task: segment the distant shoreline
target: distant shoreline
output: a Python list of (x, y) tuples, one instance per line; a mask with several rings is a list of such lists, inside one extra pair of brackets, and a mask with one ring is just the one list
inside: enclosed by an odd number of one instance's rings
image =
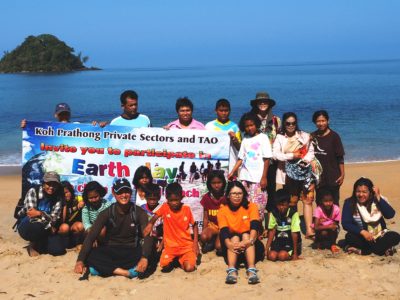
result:
[(0, 70), (0, 74), (62, 74), (75, 72), (86, 71), (98, 71), (103, 70), (103, 69), (96, 67), (88, 67), (90, 68), (75, 69), (77, 70), (61, 71), (63, 72), (57, 71), (52, 72), (44, 71), (29, 71), (11, 72), (1, 72)]

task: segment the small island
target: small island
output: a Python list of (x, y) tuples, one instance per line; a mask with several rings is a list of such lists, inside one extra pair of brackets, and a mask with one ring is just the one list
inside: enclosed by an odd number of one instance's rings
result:
[(4, 55), (0, 61), (0, 73), (21, 73), (40, 72), (44, 73), (57, 72), (85, 71), (86, 70), (100, 70), (99, 68), (91, 67), (86, 67), (84, 64), (88, 61), (88, 56), (82, 56), (81, 52), (76, 55), (74, 53), (74, 49), (53, 35), (46, 34), (35, 36), (28, 36), (23, 43), (11, 52), (5, 51)]

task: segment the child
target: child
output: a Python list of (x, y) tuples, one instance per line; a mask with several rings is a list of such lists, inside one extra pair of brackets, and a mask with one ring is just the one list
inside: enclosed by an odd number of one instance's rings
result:
[(336, 245), (336, 241), (338, 234), (339, 230), (340, 214), (340, 208), (334, 204), (334, 198), (332, 192), (328, 190), (320, 190), (320, 200), (316, 209), (314, 212), (314, 225), (316, 234), (315, 239), (315, 244), (318, 249), (331, 249), (332, 253), (338, 253), (341, 249)]
[(233, 178), (236, 171), (240, 168), (238, 178), (245, 187), (249, 195), (249, 201), (253, 203), (257, 204), (259, 210), (261, 222), (264, 218), (264, 213), (268, 198), (266, 190), (267, 184), (267, 175), (269, 163), (269, 160), (272, 156), (271, 146), (267, 136), (259, 132), (260, 121), (258, 117), (251, 113), (246, 113), (241, 118), (239, 126), (241, 130), (245, 132), (245, 136), (242, 142), (239, 153), (237, 162), (228, 177), (229, 179)]
[(268, 240), (265, 249), (265, 254), (268, 260), (274, 261), (278, 260), (282, 261), (293, 260), (297, 260), (301, 252), (300, 218), (296, 209), (292, 207), (289, 207), (290, 199), (290, 195), (285, 190), (281, 189), (276, 192), (275, 198), (276, 202), (276, 208), (269, 213), (268, 236)]
[[(100, 212), (104, 210), (112, 204), (103, 198), (106, 194), (106, 189), (102, 186), (96, 181), (92, 181), (87, 183), (85, 187), (82, 195), (85, 205), (82, 210), (82, 218), (84, 229), (86, 234), (88, 233)], [(100, 235), (101, 237), (105, 237), (105, 232), (104, 227)]]
[(75, 198), (75, 194), (73, 186), (67, 181), (64, 181), (60, 183), (63, 187), (65, 199), (65, 203), (63, 208), (62, 217), (62, 224), (60, 225), (58, 233), (64, 236), (69, 240), (70, 232), (72, 235), (72, 239), (70, 243), (68, 240), (68, 245), (73, 246), (78, 245), (82, 243), (82, 235), (84, 231), (82, 220), (81, 212), (84, 205), (84, 201), (79, 201)]
[(203, 229), (200, 238), (201, 242), (203, 245), (202, 252), (205, 253), (211, 251), (215, 248), (217, 251), (221, 251), (221, 246), (220, 239), (218, 239), (219, 230), (217, 216), (218, 211), (221, 206), (226, 204), (226, 199), (224, 193), (225, 192), (226, 180), (223, 171), (213, 170), (209, 175), (207, 181), (207, 187), (209, 192), (205, 194), (202, 198), (200, 202), (204, 209), (203, 220)]
[[(159, 185), (150, 183), (144, 187), (145, 196), (147, 203), (141, 206), (148, 216), (149, 220), (155, 215), (155, 211), (160, 208), (159, 202), (161, 197), (161, 190)], [(162, 219), (158, 219), (154, 225), (152, 232), (149, 234), (154, 237), (156, 241), (155, 242), (157, 252), (161, 252), (163, 248), (163, 228)]]
[(205, 126), (207, 130), (224, 131), (228, 133), (231, 139), (232, 145), (234, 145), (230, 147), (230, 153), (229, 170), (232, 170), (236, 162), (239, 149), (240, 149), (241, 137), (239, 128), (236, 123), (232, 122), (229, 117), (231, 110), (230, 102), (226, 99), (220, 99), (216, 102), (215, 111), (217, 115), (217, 119), (213, 121), (208, 122)]
[(148, 184), (153, 182), (153, 178), (151, 172), (149, 168), (145, 166), (141, 166), (136, 169), (132, 183), (134, 185), (135, 189), (133, 192), (134, 201), (136, 205), (141, 207), (145, 204), (147, 203), (145, 196), (144, 187)]
[[(182, 200), (182, 186), (178, 183), (171, 183), (166, 188), (166, 193), (167, 203), (165, 203), (157, 210), (144, 231), (145, 236), (149, 235), (157, 219), (161, 217), (163, 218), (164, 234), (163, 238), (164, 242), (164, 249), (161, 254), (160, 263), (163, 272), (167, 272), (173, 269), (175, 259), (178, 259), (180, 265), (185, 272), (191, 272), (195, 270), (197, 257), (199, 253), (198, 242), (198, 229), (197, 222), (195, 222), (189, 206), (183, 205)], [(191, 236), (190, 225), (193, 225), (193, 240)]]

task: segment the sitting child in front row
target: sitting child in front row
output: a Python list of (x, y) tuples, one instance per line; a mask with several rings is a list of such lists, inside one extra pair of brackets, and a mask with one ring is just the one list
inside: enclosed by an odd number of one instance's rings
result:
[(340, 214), (340, 208), (334, 204), (334, 199), (332, 193), (328, 190), (321, 190), (317, 208), (314, 212), (314, 225), (316, 234), (315, 237), (315, 244), (317, 249), (330, 249), (332, 253), (336, 253), (340, 252), (340, 248), (336, 245), (336, 241), (338, 234), (339, 230)]
[(276, 203), (276, 208), (269, 213), (268, 234), (268, 240), (266, 244), (265, 254), (268, 260), (274, 261), (281, 260), (279, 261), (297, 260), (301, 252), (300, 218), (296, 209), (292, 207), (289, 207), (290, 199), (290, 195), (284, 190), (282, 189), (277, 191), (275, 199)]
[[(197, 257), (199, 253), (198, 242), (198, 228), (197, 224), (194, 220), (190, 207), (182, 203), (182, 186), (178, 183), (171, 183), (166, 188), (166, 196), (167, 202), (162, 205), (156, 212), (149, 222), (144, 231), (145, 236), (149, 235), (152, 230), (154, 225), (158, 218), (162, 217), (163, 221), (163, 234), (164, 248), (161, 255), (160, 262), (160, 266), (163, 272), (167, 272), (173, 269), (176, 260), (178, 260), (180, 265), (184, 271), (191, 272), (195, 270)], [(191, 236), (191, 224), (193, 227), (193, 240)]]

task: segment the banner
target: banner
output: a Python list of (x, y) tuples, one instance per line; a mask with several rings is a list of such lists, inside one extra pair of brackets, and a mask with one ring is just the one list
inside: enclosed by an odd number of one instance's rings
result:
[(228, 170), (230, 140), (228, 134), (223, 132), (200, 130), (167, 130), (160, 128), (136, 128), (117, 126), (107, 126), (103, 128), (86, 124), (70, 123), (28, 122), (23, 133), (23, 172), (22, 176), (23, 190), (27, 191), (30, 187), (41, 183), (45, 171), (55, 171), (60, 175), (62, 180), (67, 180), (73, 185), (78, 195), (82, 193), (84, 187), (87, 182), (94, 180), (108, 188), (106, 200), (112, 200), (111, 188), (115, 178), (127, 177), (131, 182), (137, 167), (144, 165), (150, 169), (155, 183), (164, 188), (167, 184), (177, 181), (182, 185), (184, 192), (184, 200), (192, 209), (195, 219), (201, 223), (203, 210), (199, 202), (203, 194), (207, 191), (205, 182), (209, 171), (215, 169)]

